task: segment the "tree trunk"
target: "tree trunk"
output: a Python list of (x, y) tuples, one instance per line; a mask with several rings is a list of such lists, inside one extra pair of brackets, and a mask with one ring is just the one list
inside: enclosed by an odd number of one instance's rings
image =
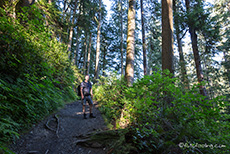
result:
[(163, 0), (161, 1), (162, 3), (162, 70), (168, 69), (170, 72), (170, 73), (174, 74), (173, 59), (173, 21), (172, 4), (172, 0)]
[[(183, 51), (181, 38), (180, 33), (179, 23), (178, 16), (175, 16), (174, 19), (176, 33), (176, 37), (178, 46), (179, 56), (179, 63), (181, 70), (182, 79), (182, 83), (185, 89), (189, 89), (189, 82), (186, 69), (186, 63), (184, 57)], [(176, 4), (176, 0), (174, 0), (173, 3), (173, 9), (175, 13), (178, 11)]]
[(103, 76), (105, 76), (105, 70), (106, 68), (105, 69), (106, 63), (106, 55), (107, 51), (106, 53), (107, 50), (107, 46), (104, 46), (103, 59)]
[(98, 19), (97, 34), (97, 38), (96, 53), (96, 58), (95, 69), (95, 73), (94, 80), (96, 81), (97, 78), (98, 80), (99, 72), (99, 63), (100, 49), (100, 40), (101, 26), (101, 0), (99, 0), (99, 10)]
[(87, 32), (85, 35), (85, 40), (84, 44), (85, 48), (84, 56), (83, 69), (84, 75), (86, 75), (86, 67), (87, 53), (87, 47), (88, 49), (87, 44)]
[[(194, 56), (195, 63), (197, 76), (198, 80), (198, 82), (200, 85), (200, 92), (203, 96), (207, 96), (206, 88), (205, 87), (201, 85), (201, 81), (202, 83), (204, 76), (203, 78), (203, 73), (201, 65), (201, 62), (199, 54), (197, 38), (197, 33), (196, 35), (195, 28), (194, 29), (193, 25), (188, 25), (189, 27), (189, 32), (191, 37), (192, 45), (193, 52)], [(185, 0), (187, 12), (189, 13), (190, 11), (190, 2), (189, 0)]]
[(226, 72), (229, 84), (230, 87), (230, 68), (229, 70), (230, 66), (230, 55), (226, 50), (222, 53), (224, 53), (224, 58), (226, 67), (224, 68), (226, 68)]
[(126, 52), (127, 50), (126, 57), (126, 64), (125, 77), (127, 81), (128, 85), (128, 86), (132, 86), (132, 85), (134, 81), (134, 67), (135, 49), (135, 6), (136, 1), (134, 0), (129, 0), (128, 18), (128, 22), (127, 39), (127, 47)]
[(78, 66), (78, 61), (77, 63), (79, 52), (79, 35), (80, 31), (79, 30), (79, 25), (77, 28), (76, 42), (76, 46), (74, 58), (75, 65)]
[[(82, 54), (84, 53), (82, 49), (79, 54), (78, 65), (79, 68), (83, 66), (79, 64), (83, 63), (81, 61), (81, 60), (84, 55)], [(83, 39), (81, 40), (81, 44), (84, 44)]]
[[(63, 23), (65, 19), (64, 20), (65, 17), (65, 12), (66, 14), (65, 10), (66, 12), (66, 6), (67, 0), (64, 0), (63, 12), (62, 19), (62, 23)], [(61, 27), (61, 32), (59, 34), (59, 42), (62, 42), (62, 35), (63, 27)]]
[(92, 33), (90, 33), (89, 44), (88, 53), (88, 57), (87, 70), (87, 74), (89, 74), (90, 68), (90, 62), (91, 48), (91, 43), (92, 37)]
[(122, 0), (120, 0), (119, 4), (120, 2), (120, 15), (121, 29), (121, 38), (120, 43), (121, 57), (121, 75), (122, 77), (124, 73), (122, 72), (124, 71), (123, 64), (123, 14), (122, 13), (123, 9)]
[(185, 89), (189, 89), (189, 82), (187, 74), (186, 65), (186, 63), (184, 57), (182, 46), (182, 44), (179, 32), (177, 28), (176, 29), (176, 35), (178, 46), (179, 56), (180, 60), (179, 58), (179, 63), (181, 68), (182, 82), (183, 85)]
[(71, 23), (71, 25), (70, 29), (68, 43), (69, 41), (68, 46), (68, 50), (70, 59), (72, 59), (71, 48), (72, 44), (73, 30), (74, 26), (73, 28), (74, 24), (76, 11), (77, 5), (77, 0), (75, 0), (75, 3), (73, 11), (73, 15)]
[(207, 95), (208, 95), (210, 99), (214, 99), (215, 93), (213, 89), (213, 84), (210, 77), (211, 76), (208, 70), (209, 70), (209, 69), (211, 58), (209, 55), (206, 55), (204, 58), (203, 63), (203, 67), (207, 70), (205, 71), (204, 72), (205, 76), (206, 74), (205, 78), (206, 76), (206, 80), (208, 87), (209, 87), (207, 91)]
[(144, 17), (144, 13), (143, 4), (143, 0), (140, 0), (141, 4), (141, 16), (142, 30), (142, 43), (143, 57), (143, 61), (144, 75), (147, 75), (147, 62), (146, 47), (145, 36), (145, 32)]

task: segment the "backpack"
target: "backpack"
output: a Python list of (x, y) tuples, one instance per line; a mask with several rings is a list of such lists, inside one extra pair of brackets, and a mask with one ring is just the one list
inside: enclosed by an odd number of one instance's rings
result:
[(78, 85), (77, 90), (77, 95), (80, 96), (81, 96), (81, 94), (80, 90), (80, 88), (81, 90), (80, 85)]

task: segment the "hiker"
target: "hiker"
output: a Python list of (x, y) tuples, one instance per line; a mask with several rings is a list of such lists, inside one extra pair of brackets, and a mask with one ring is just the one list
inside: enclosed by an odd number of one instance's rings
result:
[(86, 102), (87, 100), (90, 107), (90, 113), (89, 117), (91, 118), (95, 118), (95, 117), (92, 112), (93, 104), (93, 102), (91, 96), (93, 97), (92, 86), (89, 80), (89, 75), (86, 75), (85, 77), (85, 81), (82, 82), (80, 86), (81, 97), (82, 101), (83, 109), (84, 119), (87, 119), (85, 111)]

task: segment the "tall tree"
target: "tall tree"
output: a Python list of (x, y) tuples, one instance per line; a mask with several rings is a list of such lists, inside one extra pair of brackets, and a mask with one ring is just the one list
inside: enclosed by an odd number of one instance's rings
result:
[(143, 4), (143, 0), (140, 0), (141, 6), (141, 16), (142, 30), (142, 43), (143, 57), (143, 61), (144, 75), (147, 75), (147, 61), (146, 48), (145, 33), (145, 28), (144, 13)]
[(123, 69), (124, 71), (123, 64), (123, 7), (122, 0), (119, 0), (119, 3), (120, 7), (119, 5), (120, 12), (119, 13), (120, 17), (120, 21), (121, 25), (120, 24), (121, 34), (120, 44), (120, 48), (121, 52), (120, 50), (121, 54), (121, 76), (123, 76)]
[(126, 57), (126, 66), (125, 77), (129, 86), (133, 86), (132, 85), (134, 81), (134, 66), (135, 48), (135, 10), (136, 0), (129, 0), (128, 18), (128, 22), (127, 39), (127, 47), (126, 52), (127, 50)]
[(162, 2), (162, 70), (168, 69), (172, 74), (174, 73), (173, 60), (173, 23), (172, 3), (172, 0), (164, 0), (160, 1)]
[(85, 49), (84, 54), (83, 69), (84, 75), (86, 75), (86, 68), (87, 54), (87, 34), (85, 31), (85, 38), (84, 45)]
[(87, 63), (87, 74), (89, 74), (90, 68), (90, 62), (91, 58), (90, 60), (91, 52), (91, 45), (92, 37), (92, 33), (90, 33), (89, 42), (88, 54)]
[(100, 48), (100, 42), (101, 26), (101, 0), (99, 0), (99, 8), (98, 15), (98, 19), (97, 23), (98, 21), (97, 32), (97, 37), (96, 52), (96, 58), (95, 69), (95, 73), (94, 78), (95, 80), (98, 79), (99, 73), (99, 64)]
[(74, 64), (77, 65), (78, 65), (77, 60), (78, 60), (79, 52), (79, 41), (80, 35), (81, 35), (79, 26), (78, 25), (76, 32), (76, 46), (75, 51), (73, 57), (74, 57), (73, 60)]
[(162, 49), (161, 42), (162, 39), (161, 34), (162, 30), (161, 23), (161, 0), (160, 2), (156, 1), (151, 2), (153, 3), (148, 3), (148, 5), (145, 5), (145, 17), (146, 37), (147, 51), (148, 49), (147, 60), (147, 70), (148, 74), (152, 74), (153, 71), (157, 71), (158, 68), (162, 67), (162, 58), (161, 47)]
[(102, 59), (103, 63), (102, 67), (103, 71), (103, 76), (105, 76), (106, 62), (107, 46), (108, 47), (106, 43), (107, 42), (104, 42), (103, 51), (103, 61)]
[[(207, 96), (206, 88), (201, 84), (204, 78), (203, 73), (203, 71), (201, 65), (201, 61), (198, 48), (198, 43), (197, 36), (194, 24), (195, 23), (191, 22), (192, 20), (193, 22), (192, 17), (193, 16), (190, 16), (188, 15), (188, 22), (189, 20), (188, 24), (190, 36), (191, 37), (193, 53), (195, 62), (197, 78), (198, 78), (198, 82), (200, 85), (200, 93), (205, 96)], [(185, 1), (187, 12), (189, 14), (191, 14), (190, 7), (190, 0), (185, 0)]]
[[(62, 18), (62, 22), (64, 22), (66, 13), (67, 9), (66, 11), (67, 0), (64, 0), (63, 5)], [(59, 42), (62, 42), (62, 35), (63, 27), (61, 27), (61, 30), (59, 34)]]
[(70, 58), (72, 58), (71, 55), (72, 55), (71, 50), (72, 42), (73, 34), (74, 24), (76, 12), (77, 4), (77, 0), (75, 0), (73, 11), (72, 22), (71, 20), (71, 25), (69, 33), (68, 46), (68, 50)]
[(183, 35), (182, 37), (181, 34), (182, 31), (183, 33), (184, 29), (180, 28), (180, 25), (181, 23), (179, 19), (180, 18), (179, 11), (178, 12), (179, 4), (178, 6), (179, 1), (177, 0), (173, 0), (173, 6), (174, 16), (175, 30), (178, 50), (179, 52), (179, 63), (181, 70), (182, 79), (182, 83), (185, 89), (189, 89), (189, 82), (187, 74), (186, 66), (186, 62), (185, 62), (183, 50), (182, 45), (182, 39), (183, 37), (187, 32), (186, 30)]

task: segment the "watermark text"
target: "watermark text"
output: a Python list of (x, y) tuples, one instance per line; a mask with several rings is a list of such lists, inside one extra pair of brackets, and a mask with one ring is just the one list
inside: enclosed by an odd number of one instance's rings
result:
[(223, 148), (227, 147), (226, 146), (226, 145), (215, 144), (211, 144), (203, 143), (205, 144), (195, 143), (185, 143), (181, 142), (177, 145), (181, 148), (206, 148), (215, 149), (220, 148), (218, 149)]

